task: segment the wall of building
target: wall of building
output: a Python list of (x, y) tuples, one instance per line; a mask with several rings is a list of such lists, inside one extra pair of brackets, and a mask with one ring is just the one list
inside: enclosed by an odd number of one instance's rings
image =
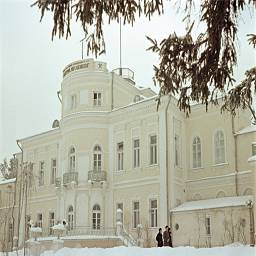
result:
[[(136, 88), (134, 83), (108, 71), (104, 63), (88, 60), (88, 68), (75, 70), (65, 74), (61, 87), (62, 105), (62, 117), (59, 128), (48, 132), (20, 140), (24, 150), (24, 161), (34, 163), (34, 183), (30, 190), (29, 204), (27, 213), (35, 221), (39, 212), (43, 214), (43, 229), (49, 229), (49, 212), (55, 212), (55, 221), (67, 219), (69, 205), (74, 208), (74, 226), (92, 227), (92, 209), (95, 204), (99, 204), (101, 211), (101, 225), (107, 227), (116, 227), (116, 204), (122, 202), (124, 206), (124, 227), (136, 238), (137, 230), (132, 228), (133, 219), (132, 215), (133, 203), (137, 199), (140, 203), (140, 217), (146, 246), (150, 244), (154, 246), (157, 229), (171, 223), (169, 210), (187, 201), (237, 195), (235, 184), (237, 178), (239, 194), (252, 193), (253, 190), (245, 190), (253, 187), (251, 168), (246, 162), (250, 154), (250, 144), (254, 139), (255, 134), (245, 134), (237, 136), (238, 171), (240, 172), (236, 179), (235, 170), (235, 142), (232, 130), (232, 118), (226, 113), (221, 115), (219, 107), (210, 107), (207, 113), (202, 105), (194, 105), (189, 119), (177, 108), (177, 100), (173, 98), (163, 97), (158, 111), (153, 91), (146, 89)], [(219, 223), (223, 222), (222, 214), (230, 215), (228, 211), (218, 210), (173, 214), (172, 223), (176, 222), (181, 223), (181, 229), (175, 231), (175, 245), (187, 244), (205, 246), (205, 235), (198, 243), (198, 238), (191, 236), (191, 232), (199, 228), (203, 231), (203, 224), (198, 225), (198, 213), (201, 219), (208, 214), (213, 214), (213, 235), (211, 241), (212, 246), (221, 244), (220, 237), (217, 233), (218, 229), (223, 230)], [(100, 182), (88, 181), (88, 172), (93, 171), (93, 150), (96, 145), (100, 145), (102, 152), (102, 170), (107, 172), (107, 179)], [(220, 164), (215, 164), (214, 145), (214, 134), (219, 130), (223, 131), (225, 140), (225, 161)], [(192, 144), (194, 136), (199, 136), (201, 140), (202, 164), (199, 168), (192, 168)], [(157, 199), (157, 226), (150, 228), (149, 205), (150, 199)], [(150, 165), (150, 138), (153, 134), (157, 137), (157, 162)], [(140, 139), (140, 165), (134, 169), (133, 162), (134, 152), (133, 147), (133, 139)], [(57, 158), (57, 169), (56, 178), (60, 178), (62, 185), (56, 188), (56, 184), (51, 184), (51, 160)], [(124, 165), (123, 170), (117, 170), (117, 145), (123, 141)], [(78, 172), (78, 184), (63, 184), (63, 175), (70, 172)], [(250, 121), (241, 113), (235, 120), (235, 129), (246, 127)], [(40, 187), (38, 183), (40, 160), (45, 162), (44, 184)], [(69, 150), (74, 146), (76, 163), (75, 169), (70, 170), (69, 163)], [(102, 106), (93, 106), (93, 92), (102, 92)], [(77, 95), (76, 106), (71, 108), (70, 101), (72, 95)], [(135, 95), (142, 95), (149, 98), (134, 103)], [(244, 214), (243, 210), (234, 209), (234, 214), (238, 219), (238, 214)], [(192, 231), (186, 230), (192, 224)], [(184, 229), (182, 221), (186, 224)], [(182, 241), (183, 234), (186, 238)]]
[[(250, 243), (250, 236), (249, 227), (250, 223), (249, 212), (248, 208), (244, 207), (234, 207), (232, 208), (219, 208), (185, 212), (173, 213), (172, 219), (173, 221), (173, 240), (174, 246), (179, 246), (183, 245), (200, 247), (204, 247), (221, 246), (235, 242), (240, 242), (246, 244)], [(207, 235), (206, 230), (206, 217), (210, 217), (210, 221), (211, 225), (210, 230), (210, 235)]]

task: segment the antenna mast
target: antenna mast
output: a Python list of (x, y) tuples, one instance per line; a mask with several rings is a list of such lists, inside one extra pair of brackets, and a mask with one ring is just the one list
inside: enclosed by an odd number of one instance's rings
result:
[(86, 38), (86, 34), (84, 38), (80, 40), (82, 48), (81, 50), (83, 51), (81, 51), (82, 57), (82, 61), (84, 58), (84, 50), (83, 43)]
[(122, 73), (122, 31), (121, 27), (122, 29), (121, 18), (120, 16), (120, 27), (119, 36), (119, 40), (120, 46), (119, 44), (120, 51), (119, 55), (120, 54), (119, 58), (120, 56), (119, 69), (119, 74), (121, 77)]

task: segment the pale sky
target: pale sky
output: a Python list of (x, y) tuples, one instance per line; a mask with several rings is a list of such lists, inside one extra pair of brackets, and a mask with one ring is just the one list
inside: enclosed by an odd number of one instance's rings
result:
[[(0, 0), (0, 163), (4, 157), (8, 157), (19, 151), (15, 140), (49, 130), (54, 119), (60, 118), (60, 104), (56, 92), (60, 89), (62, 77), (62, 69), (71, 62), (81, 58), (81, 46), (79, 42), (84, 35), (79, 23), (74, 23), (72, 27), (72, 36), (68, 40), (56, 38), (51, 42), (52, 19), (49, 15), (43, 19), (42, 23), (39, 22), (40, 14), (36, 7), (31, 8), (30, 4), (35, 0)], [(135, 23), (134, 27), (128, 26), (123, 27), (122, 32), (123, 41), (122, 48), (123, 67), (130, 67), (135, 73), (135, 79), (137, 84), (147, 87), (153, 87), (153, 64), (157, 64), (157, 56), (145, 49), (150, 45), (144, 36), (147, 35), (160, 40), (175, 30), (179, 34), (183, 34), (186, 25), (182, 23), (182, 16), (177, 14), (176, 9), (168, 2), (165, 9), (165, 15), (153, 17), (149, 23), (146, 19), (141, 19)], [(256, 33), (255, 13), (247, 10), (243, 15), (240, 23), (239, 42), (239, 62), (236, 74), (237, 80), (242, 79), (245, 70), (256, 64), (255, 50), (246, 43), (246, 33)], [(107, 48), (107, 54), (97, 59), (107, 62), (109, 71), (119, 66), (119, 26), (116, 24), (106, 25), (104, 29)]]

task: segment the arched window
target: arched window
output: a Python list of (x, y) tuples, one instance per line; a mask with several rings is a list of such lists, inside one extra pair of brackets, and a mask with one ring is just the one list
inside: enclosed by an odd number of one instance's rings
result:
[(96, 203), (93, 207), (92, 216), (92, 228), (95, 229), (100, 229), (101, 223), (101, 217), (100, 206), (97, 204)]
[(75, 152), (75, 148), (73, 146), (70, 148), (69, 155), (69, 165), (70, 171), (74, 171), (76, 167), (76, 161)]
[(216, 196), (216, 198), (221, 198), (226, 196), (225, 192), (223, 191), (219, 191)]
[(245, 191), (243, 193), (243, 195), (253, 195), (253, 192), (251, 188), (249, 188), (245, 189)]
[(215, 164), (218, 164), (225, 163), (225, 142), (224, 133), (221, 131), (217, 131), (215, 134), (214, 138), (215, 156)]
[(73, 207), (72, 205), (68, 207), (68, 230), (73, 230), (74, 226), (74, 212)]
[(141, 96), (139, 95), (135, 95), (134, 100), (133, 99), (134, 103), (141, 101), (139, 100), (141, 100)]
[(102, 154), (101, 147), (98, 145), (97, 144), (94, 148), (93, 153), (93, 170), (96, 171), (101, 171), (102, 167)]
[(193, 163), (193, 168), (200, 168), (201, 166), (201, 141), (199, 137), (198, 136), (193, 139), (192, 147)]

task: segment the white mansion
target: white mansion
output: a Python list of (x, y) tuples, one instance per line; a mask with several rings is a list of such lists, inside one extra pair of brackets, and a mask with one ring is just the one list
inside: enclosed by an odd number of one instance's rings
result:
[[(59, 221), (66, 220), (68, 232), (81, 235), (87, 230), (110, 230), (115, 228), (117, 221), (121, 222), (125, 230), (136, 239), (138, 235), (138, 224), (142, 229), (143, 246), (155, 245), (155, 237), (159, 227), (172, 226), (174, 246), (182, 245), (209, 246), (221, 245), (238, 241), (249, 244), (253, 242), (253, 209), (250, 203), (254, 200), (255, 184), (256, 126), (251, 125), (249, 112), (241, 111), (234, 119), (228, 114), (221, 114), (219, 107), (210, 107), (207, 113), (204, 106), (199, 104), (192, 106), (192, 115), (188, 118), (177, 108), (177, 100), (173, 97), (163, 97), (158, 111), (156, 104), (157, 95), (150, 89), (137, 86), (131, 70), (123, 69), (108, 71), (106, 63), (89, 59), (74, 62), (65, 67), (59, 96), (62, 106), (61, 120), (54, 122), (52, 130), (18, 140), (22, 153), (23, 162), (33, 162), (33, 182), (30, 187), (26, 213), (26, 220), (30, 219), (44, 230), (44, 236), (52, 235), (50, 227)], [(9, 181), (3, 181), (0, 186), (3, 193)], [(117, 218), (117, 209), (121, 209), (121, 215)], [(18, 231), (25, 235), (23, 228)], [(5, 206), (3, 201), (0, 210)]]

